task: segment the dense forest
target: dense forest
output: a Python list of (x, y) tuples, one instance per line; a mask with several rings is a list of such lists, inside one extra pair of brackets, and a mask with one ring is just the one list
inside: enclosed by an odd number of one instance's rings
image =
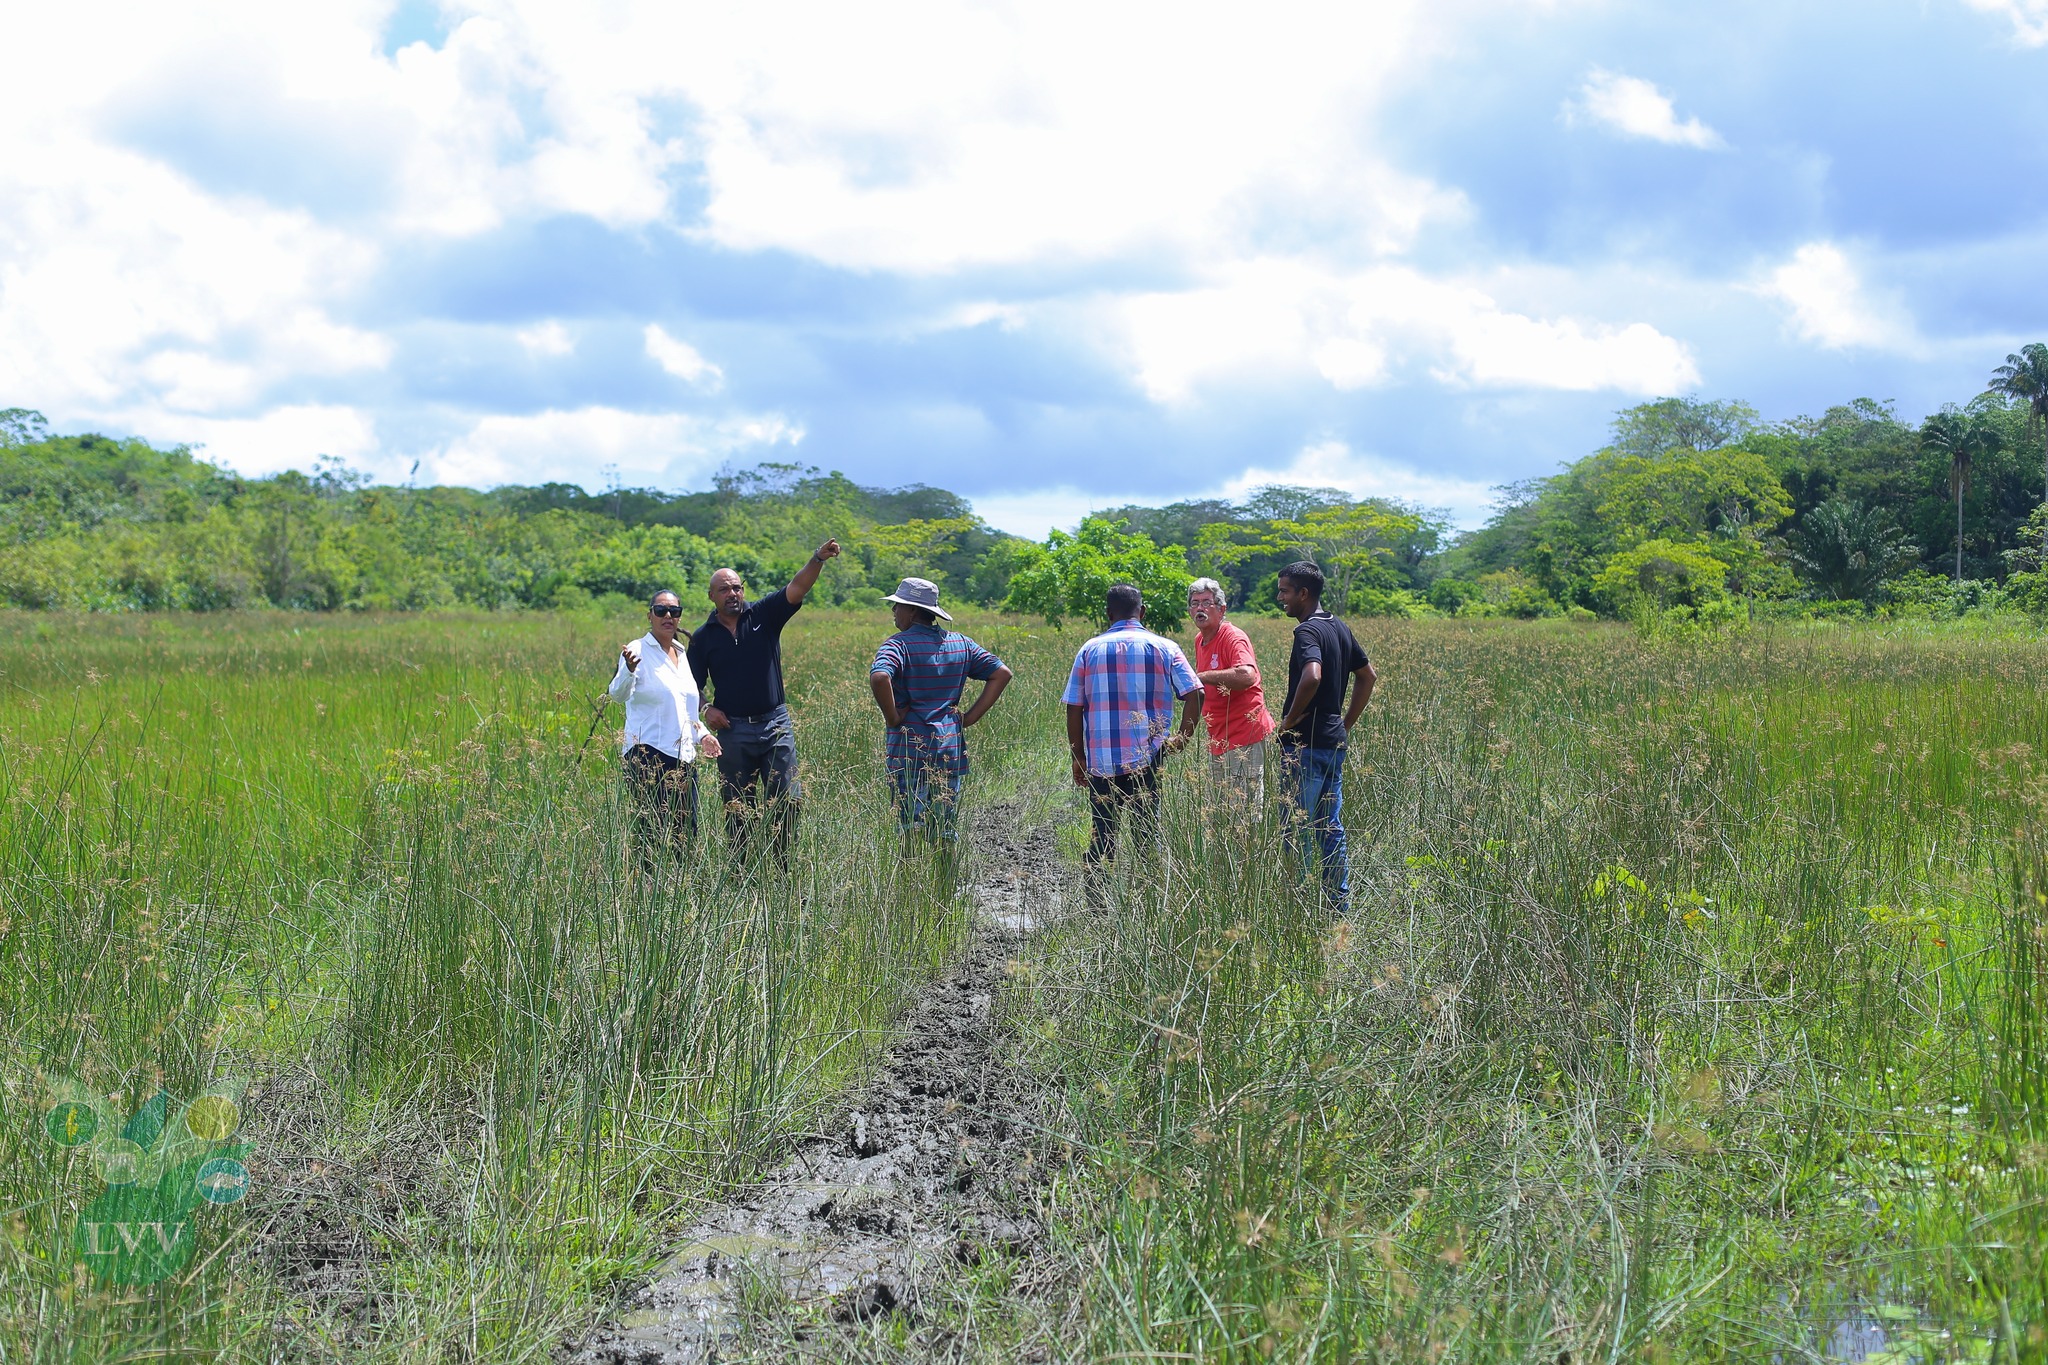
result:
[(530, 608), (616, 607), (668, 586), (700, 591), (713, 566), (732, 563), (759, 584), (780, 581), (826, 536), (838, 536), (849, 552), (829, 565), (819, 591), (825, 602), (874, 605), (906, 573), (936, 578), (953, 599), (1061, 616), (1088, 616), (1108, 580), (1129, 576), (1167, 604), (1193, 573), (1221, 578), (1243, 610), (1270, 610), (1276, 570), (1294, 557), (1313, 556), (1330, 572), (1333, 605), (1352, 614), (1659, 617), (1714, 621), (1762, 611), (1795, 614), (2046, 612), (2048, 347), (2032, 344), (1996, 370), (1988, 392), (1910, 424), (1885, 403), (1861, 398), (1814, 417), (1767, 423), (1744, 403), (1669, 397), (1617, 413), (1609, 444), (1551, 475), (1505, 487), (1487, 525), (1458, 535), (1442, 512), (1328, 489), (1268, 486), (1239, 501), (1201, 500), (1109, 510), (1039, 545), (991, 529), (962, 496), (932, 487), (876, 488), (809, 466), (773, 463), (723, 471), (706, 492), (621, 488), (595, 494), (566, 482), (482, 490), (380, 486), (333, 460), (263, 479), (240, 477), (182, 448), (96, 435), (52, 436), (33, 410), (0, 411), (0, 606), (102, 610)]

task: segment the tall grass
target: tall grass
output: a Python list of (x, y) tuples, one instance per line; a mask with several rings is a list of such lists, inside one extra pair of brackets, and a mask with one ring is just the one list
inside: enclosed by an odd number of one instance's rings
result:
[[(2044, 926), (2048, 644), (1964, 633), (1784, 630), (1659, 649), (1611, 628), (1369, 621), (1358, 628), (1386, 677), (1347, 768), (1355, 914), (1335, 923), (1313, 908), (1271, 809), (1243, 829), (1221, 822), (1187, 759), (1169, 780), (1161, 871), (1125, 879), (1109, 911), (1059, 920), (1018, 961), (1010, 1008), (1035, 1066), (1067, 1091), (1075, 1163), (1057, 1189), (1058, 1236), (1090, 1266), (1088, 1358), (1543, 1360), (1823, 1358), (1843, 1325), (1882, 1321), (1893, 1345), (1937, 1358), (2044, 1358)], [(650, 883), (632, 871), (608, 725), (586, 746), (591, 701), (632, 623), (484, 616), (335, 621), (10, 618), (0, 630), (0, 1205), (0, 1359), (539, 1358), (699, 1206), (759, 1171), (867, 1064), (890, 1019), (968, 932), (963, 904), (896, 848), (864, 673), (882, 619), (806, 612), (787, 642), (809, 800), (789, 877), (731, 864), (713, 819), (694, 861)], [(204, 1215), (200, 1258), (179, 1278), (142, 1289), (98, 1285), (73, 1266), (65, 1238), (94, 1176), (39, 1132), (47, 1074), (140, 1100), (248, 1075), (254, 1190), (245, 1206)], [(1079, 635), (971, 623), (1020, 679), (974, 738), (973, 796), (1058, 812), (1077, 858), (1085, 813), (1066, 777), (1057, 693)], [(1285, 660), (1283, 622), (1250, 622), (1270, 679)]]
[[(0, 811), (1, 1202), (11, 1213), (0, 1287), (0, 1359), (34, 1361), (340, 1354), (414, 1358), (531, 1356), (602, 1305), (605, 1287), (658, 1253), (664, 1228), (761, 1168), (865, 1062), (893, 1016), (966, 932), (965, 907), (918, 862), (895, 857), (865, 679), (849, 677), (887, 627), (877, 619), (825, 616), (792, 632), (788, 646), (809, 799), (789, 874), (729, 860), (709, 787), (698, 857), (648, 880), (627, 850), (612, 718), (587, 745), (591, 707), (627, 627), (569, 619), (461, 618), (303, 623), (276, 617), (202, 623), (17, 621), (0, 659), (9, 694), (0, 754), (8, 796)], [(42, 1138), (47, 1078), (65, 1074), (134, 1108), (161, 1087), (183, 1096), (224, 1075), (250, 1076), (251, 1197), (237, 1209), (203, 1217), (194, 1268), (148, 1290), (98, 1285), (73, 1266), (67, 1237), (95, 1182), (89, 1164)]]
[[(1168, 785), (1168, 875), (1135, 887), (1108, 924), (1071, 923), (1046, 950), (1028, 990), (1060, 1024), (1049, 1057), (1080, 1049), (1091, 1059), (1072, 1095), (1090, 1154), (1070, 1210), (1073, 1236), (1097, 1256), (1095, 1352), (1209, 1358), (1551, 1360), (1822, 1358), (1842, 1324), (1882, 1319), (1894, 1345), (2004, 1359), (2040, 1359), (2043, 1257), (2038, 863), (2031, 861), (2048, 740), (2043, 644), (1956, 636), (1752, 635), (1705, 648), (1649, 653), (1617, 631), (1362, 624), (1387, 683), (1353, 740), (1348, 788), (1357, 912), (1333, 925), (1312, 911), (1270, 816), (1249, 838), (1217, 842), (1192, 773)], [(1284, 654), (1278, 631), (1254, 629), (1270, 674)]]

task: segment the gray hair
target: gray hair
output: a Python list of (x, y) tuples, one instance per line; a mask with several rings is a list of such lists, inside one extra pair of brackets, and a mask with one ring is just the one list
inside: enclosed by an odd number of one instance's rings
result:
[(1218, 604), (1227, 610), (1229, 605), (1226, 589), (1215, 578), (1204, 577), (1193, 580), (1188, 588), (1188, 596), (1191, 598), (1199, 592), (1207, 591), (1214, 596)]

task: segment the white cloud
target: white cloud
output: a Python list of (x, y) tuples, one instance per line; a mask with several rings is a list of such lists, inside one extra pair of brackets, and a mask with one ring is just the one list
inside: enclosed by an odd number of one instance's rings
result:
[(1489, 516), (1494, 495), (1486, 482), (1433, 475), (1380, 456), (1354, 450), (1342, 440), (1325, 440), (1306, 445), (1285, 467), (1251, 466), (1212, 495), (1237, 500), (1268, 484), (1337, 488), (1356, 497), (1384, 497), (1449, 511), (1457, 524), (1468, 526), (1480, 524)]
[(55, 412), (103, 414), (159, 403), (169, 409), (206, 413), (248, 404), (283, 379), (382, 368), (392, 353), (387, 339), (335, 320), (330, 311), (370, 274), (376, 251), (299, 213), (211, 196), (157, 162), (68, 133), (46, 141), (0, 135), (0, 371), (9, 377), (10, 391)]
[(1071, 485), (1065, 484), (1031, 491), (974, 497), (971, 501), (975, 512), (996, 529), (1042, 542), (1052, 529), (1072, 530), (1090, 512), (1110, 507), (1137, 504), (1153, 500), (1140, 495), (1114, 496), (1088, 492)]
[(1390, 381), (1407, 365), (1422, 367), (1439, 382), (1469, 386), (1588, 391), (1604, 389), (1643, 395), (1677, 392), (1700, 382), (1698, 371), (1685, 344), (1640, 321), (1617, 325), (1571, 318), (1537, 319), (1503, 308), (1485, 291), (1397, 265), (1343, 274), (1297, 261), (1268, 259), (1228, 269), (1209, 288), (1136, 296), (1118, 302), (1129, 362), (1140, 387), (1157, 402), (1179, 402), (1190, 398), (1198, 387), (1314, 372), (1344, 391)]
[(643, 335), (646, 352), (670, 375), (706, 392), (714, 392), (723, 386), (723, 372), (688, 343), (674, 337), (659, 325), (650, 323), (645, 327)]
[(1456, 197), (1394, 168), (1376, 154), (1364, 126), (1379, 96), (1415, 49), (1421, 7), (1410, 0), (1305, 3), (1246, 22), (1242, 11), (1220, 4), (1141, 3), (1108, 7), (1076, 0), (999, 8), (928, 2), (897, 6), (889, 23), (858, 7), (824, 7), (796, 26), (773, 7), (735, 6), (692, 18), (694, 41), (676, 51), (675, 76), (700, 108), (708, 201), (702, 231), (720, 243), (750, 249), (778, 247), (854, 268), (933, 272), (979, 263), (1101, 258), (1137, 251), (1205, 254), (1238, 238), (1245, 204), (1254, 200), (1338, 220), (1369, 250), (1398, 248), (1433, 214), (1457, 211)]
[(552, 476), (571, 470), (588, 479), (607, 463), (617, 465), (625, 481), (674, 485), (693, 483), (736, 454), (800, 442), (804, 429), (778, 414), (712, 418), (680, 413), (636, 413), (608, 407), (594, 406), (519, 416), (492, 415), (480, 419), (467, 432), (426, 455), (424, 461), (436, 481), (477, 486), (528, 480), (545, 471)]
[(2015, 41), (2024, 47), (2038, 47), (2048, 45), (2048, 0), (1964, 0), (1972, 9), (2004, 16), (2011, 24)]
[(1723, 138), (1695, 116), (1679, 123), (1671, 97), (1646, 80), (1596, 68), (1587, 75), (1575, 100), (1567, 101), (1563, 111), (1568, 123), (1583, 117), (1631, 137), (1706, 150), (1724, 148)]
[[(1175, 497), (1238, 500), (1267, 485), (1279, 484), (1338, 489), (1357, 497), (1385, 497), (1449, 511), (1454, 521), (1461, 526), (1477, 526), (1490, 515), (1494, 494), (1488, 483), (1429, 474), (1390, 459), (1352, 449), (1342, 440), (1322, 440), (1305, 445), (1284, 466), (1253, 465), (1221, 485)], [(975, 512), (995, 528), (1041, 542), (1052, 529), (1072, 530), (1089, 513), (1111, 507), (1154, 504), (1162, 497), (1157, 489), (1113, 495), (1088, 492), (1068, 484), (1030, 491), (972, 498)]]
[(1789, 305), (1795, 330), (1803, 338), (1829, 348), (1855, 347), (1911, 351), (1917, 346), (1914, 328), (1901, 307), (1872, 299), (1856, 267), (1836, 244), (1819, 240), (1799, 247), (1791, 260), (1773, 269), (1753, 290)]
[(332, 404), (282, 405), (256, 416), (224, 418), (138, 413), (126, 420), (115, 417), (116, 430), (134, 432), (161, 444), (187, 443), (200, 447), (201, 456), (246, 474), (261, 476), (292, 468), (309, 472), (318, 456), (330, 455), (357, 466), (376, 461), (381, 445), (371, 416), (358, 408)]
[(514, 332), (515, 337), (530, 354), (537, 357), (560, 357), (572, 354), (576, 344), (575, 339), (559, 321), (551, 319)]

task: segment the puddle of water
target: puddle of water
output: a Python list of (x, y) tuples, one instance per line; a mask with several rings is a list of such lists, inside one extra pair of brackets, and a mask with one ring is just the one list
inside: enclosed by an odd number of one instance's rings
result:
[(1845, 1365), (1860, 1365), (1887, 1347), (1887, 1336), (1882, 1324), (1873, 1318), (1857, 1315), (1843, 1319), (1836, 1323), (1828, 1339), (1827, 1360)]

